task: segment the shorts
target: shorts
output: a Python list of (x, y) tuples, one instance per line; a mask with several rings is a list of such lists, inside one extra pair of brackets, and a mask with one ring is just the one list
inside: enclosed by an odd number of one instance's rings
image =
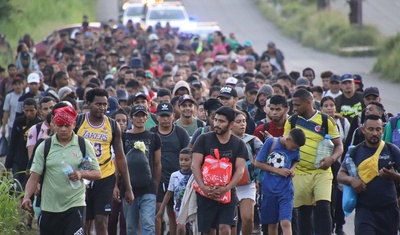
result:
[(252, 199), (254, 202), (256, 198), (256, 190), (255, 183), (251, 183), (249, 184), (238, 186), (236, 186), (236, 190), (238, 201), (239, 202), (244, 199)]
[(57, 213), (51, 212), (42, 211), (38, 219), (38, 223), (40, 228), (40, 235), (52, 235), (56, 234), (75, 235), (84, 235), (83, 225), (83, 221), (84, 207), (73, 207), (64, 212)]
[(323, 173), (307, 174), (298, 174), (294, 177), (292, 181), (294, 186), (294, 207), (297, 208), (304, 205), (314, 205), (316, 201), (326, 200), (324, 201), (331, 201), (332, 186), (332, 182), (333, 176), (332, 172), (321, 172)]
[(105, 178), (98, 180), (92, 182), (91, 187), (87, 189), (86, 194), (86, 199), (87, 209), (86, 220), (93, 220), (95, 217), (95, 215), (107, 215), (111, 214), (111, 208), (113, 197), (113, 191), (115, 184), (116, 176), (113, 174)]
[(236, 195), (234, 195), (234, 190), (231, 190), (232, 195), (231, 196), (231, 203), (223, 204), (219, 202), (202, 196), (196, 192), (197, 200), (197, 211), (198, 227), (198, 231), (201, 232), (206, 233), (210, 231), (210, 229), (214, 228), (216, 229), (219, 224), (226, 224), (232, 226), (236, 224), (235, 218), (236, 216), (236, 208), (237, 202)]
[(354, 221), (355, 231), (355, 235), (370, 235), (375, 234), (396, 235), (398, 234), (399, 224), (399, 209), (396, 203), (392, 206), (390, 206), (385, 209), (377, 210), (376, 209), (372, 210), (361, 207), (357, 207), (355, 216)]
[(262, 199), (261, 206), (261, 224), (276, 224), (280, 221), (285, 220), (292, 221), (293, 199), (293, 191), (292, 193), (288, 193), (284, 195), (277, 196), (273, 195), (274, 196), (269, 196), (264, 194)]
[[(161, 182), (159, 184), (157, 193), (156, 198), (157, 203), (162, 203), (165, 195), (168, 189), (168, 185), (170, 184)], [(167, 206), (174, 206), (174, 200), (172, 196), (171, 199), (168, 201)]]

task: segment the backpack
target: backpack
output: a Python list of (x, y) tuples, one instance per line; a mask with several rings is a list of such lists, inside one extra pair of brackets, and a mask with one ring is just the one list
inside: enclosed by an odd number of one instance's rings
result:
[[(322, 113), (320, 113), (322, 117), (322, 124), (321, 126), (325, 132), (325, 134), (328, 134), (329, 129), (328, 128), (328, 116), (326, 114)], [(298, 114), (293, 114), (290, 119), (291, 129), (295, 128), (298, 117)]]
[[(77, 133), (79, 129), (83, 123), (86, 117), (86, 114), (79, 114), (76, 119), (76, 126), (74, 130), (74, 133)], [(116, 125), (117, 125), (116, 121), (112, 118), (107, 116), (105, 117), (109, 120), (112, 132), (112, 141), (115, 137), (115, 131), (117, 127)]]
[[(36, 203), (36, 207), (40, 207), (41, 201), (41, 195), (42, 189), (46, 168), (46, 160), (48, 155), (50, 151), (51, 145), (51, 136), (50, 138), (44, 139), (39, 139), (35, 145), (34, 150), (33, 148), (33, 153), (35, 153), (36, 150), (39, 145), (44, 141), (43, 169), (39, 182), (41, 186), (39, 192), (37, 196)], [(86, 155), (86, 146), (84, 137), (78, 136), (78, 142), (80, 150), (82, 154), (82, 158), (84, 158)], [(34, 156), (34, 154), (33, 156), (31, 159), (33, 162)]]
[(152, 181), (152, 174), (149, 161), (145, 153), (140, 150), (133, 148), (131, 149), (130, 149), (126, 155), (127, 166), (128, 166), (131, 185), (132, 185), (132, 188), (144, 188), (150, 185)]
[[(270, 148), (268, 152), (268, 156), (270, 154), (276, 149), (279, 139), (278, 137), (272, 137), (273, 142), (272, 143)], [(263, 180), (264, 175), (264, 171), (262, 170), (260, 170), (258, 176), (257, 174), (256, 179), (259, 183), (260, 182)]]
[(196, 119), (197, 127), (199, 128), (200, 127), (204, 127), (204, 125), (203, 121), (202, 121), (198, 119)]
[(259, 170), (258, 168), (255, 168), (252, 162), (253, 154), (253, 147), (251, 144), (252, 142), (254, 146), (253, 139), (254, 141), (255, 136), (251, 135), (248, 135), (242, 140), (245, 144), (247, 149), (249, 159), (246, 161), (246, 165), (245, 170), (243, 174), (242, 178), (238, 183), (237, 185), (239, 186), (248, 184), (254, 181), (256, 173), (256, 170), (260, 171)]
[[(77, 133), (79, 129), (83, 123), (86, 117), (86, 114), (79, 114), (76, 119), (76, 125), (74, 131), (74, 133), (78, 134)], [(112, 134), (111, 144), (114, 139), (115, 137), (116, 127), (117, 129), (117, 124), (115, 120), (113, 118), (106, 116), (108, 119), (110, 123)], [(102, 166), (108, 163), (112, 158), (112, 154), (110, 154), (110, 157), (101, 164), (98, 165)], [(111, 149), (110, 150), (111, 152)]]
[(397, 146), (400, 147), (400, 131), (397, 127), (397, 125), (399, 118), (398, 116), (394, 117), (391, 117), (389, 120), (390, 126), (391, 124), (392, 138), (392, 143)]

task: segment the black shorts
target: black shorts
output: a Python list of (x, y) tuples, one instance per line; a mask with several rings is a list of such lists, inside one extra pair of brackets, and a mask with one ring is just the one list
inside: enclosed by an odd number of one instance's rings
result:
[(86, 213), (86, 220), (93, 220), (95, 217), (95, 215), (107, 215), (111, 214), (113, 195), (113, 191), (115, 184), (116, 179), (114, 174), (113, 174), (105, 178), (95, 181), (91, 183), (91, 187), (87, 189), (86, 194), (86, 202), (87, 206)]
[(52, 235), (56, 234), (75, 235), (75, 234), (80, 235), (84, 235), (83, 225), (83, 221), (84, 207), (73, 207), (64, 212), (57, 213), (42, 211), (39, 217), (38, 221), (40, 229), (40, 235)]
[(217, 228), (221, 224), (226, 224), (231, 226), (235, 226), (236, 222), (235, 220), (236, 214), (237, 197), (232, 190), (231, 203), (223, 204), (211, 199), (202, 196), (196, 192), (197, 198), (197, 210), (198, 228), (199, 232), (205, 233), (209, 232), (211, 228)]
[[(168, 185), (170, 184), (160, 182), (159, 184), (157, 193), (156, 198), (157, 203), (162, 203), (165, 195), (168, 189)], [(171, 198), (166, 205), (170, 206), (174, 206), (174, 200), (172, 196)]]
[(13, 166), (12, 171), (14, 180), (17, 182), (15, 182), (16, 190), (17, 192), (21, 192), (24, 191), (28, 178), (26, 174), (26, 166), (27, 165), (23, 164), (14, 163)]

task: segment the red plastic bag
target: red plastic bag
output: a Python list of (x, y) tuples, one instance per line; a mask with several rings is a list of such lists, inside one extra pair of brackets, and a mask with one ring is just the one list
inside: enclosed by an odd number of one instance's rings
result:
[[(230, 163), (228, 158), (224, 158), (220, 159), (219, 153), (218, 149), (214, 149), (215, 158), (211, 155), (206, 156), (202, 168), (202, 175), (203, 181), (206, 186), (226, 186), (230, 182), (232, 175), (232, 163)], [(228, 192), (221, 196), (217, 199), (211, 198), (214, 200), (216, 200), (222, 203), (229, 203), (231, 200), (231, 191), (229, 190)], [(194, 190), (203, 196), (209, 198), (200, 188), (196, 181), (194, 181), (193, 186)]]

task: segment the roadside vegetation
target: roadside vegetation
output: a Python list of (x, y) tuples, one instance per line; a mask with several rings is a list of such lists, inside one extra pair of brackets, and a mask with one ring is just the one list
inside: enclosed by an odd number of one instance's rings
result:
[[(85, 14), (89, 16), (89, 20), (94, 21), (95, 19), (95, 7), (96, 1), (88, 0), (70, 0), (66, 1), (56, 0), (33, 0), (29, 1), (23, 0), (2, 0), (0, 3), (0, 34), (6, 34), (6, 39), (11, 45), (14, 55), (20, 38), (22, 38), (24, 34), (30, 34), (33, 39), (36, 42), (42, 39), (53, 31), (53, 30), (65, 25), (82, 22), (82, 16)], [(10, 61), (4, 61), (0, 57), (0, 63), (12, 62)], [(1, 65), (6, 66), (6, 64)]]
[(390, 37), (386, 39), (382, 46), (377, 60), (373, 68), (373, 72), (380, 74), (380, 76), (389, 80), (393, 82), (400, 82), (400, 72), (399, 68), (400, 60), (400, 33), (395, 36)]
[(302, 45), (314, 48), (318, 50), (345, 56), (358, 56), (375, 55), (380, 41), (381, 35), (376, 27), (371, 25), (363, 25), (362, 29), (356, 25), (350, 24), (347, 14), (329, 9), (317, 9), (317, 0), (255, 0), (261, 11), (266, 18), (276, 24), (282, 31), (286, 35), (299, 41)]

